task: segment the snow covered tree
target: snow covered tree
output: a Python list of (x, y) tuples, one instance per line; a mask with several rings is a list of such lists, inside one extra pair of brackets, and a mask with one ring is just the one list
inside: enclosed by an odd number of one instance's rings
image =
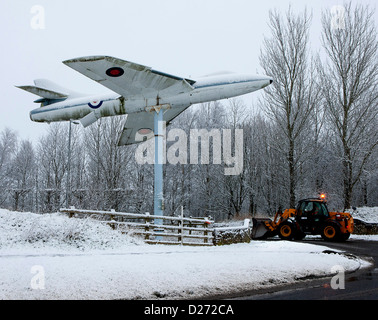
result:
[(6, 128), (0, 133), (0, 191), (1, 189), (0, 196), (0, 205), (7, 205), (7, 199), (9, 186), (11, 182), (10, 174), (11, 166), (11, 162), (14, 155), (16, 151), (17, 143), (17, 134), (12, 129)]
[(333, 133), (334, 149), (338, 156), (338, 160), (341, 164), (343, 175), (343, 189), (344, 209), (350, 208), (354, 187), (358, 183), (371, 156), (378, 144), (377, 120), (378, 116), (378, 52), (377, 33), (373, 16), (374, 12), (369, 6), (357, 5), (353, 7), (350, 2), (343, 6), (345, 10), (339, 24), (335, 24), (333, 14), (327, 10), (322, 13), (322, 42), (326, 55), (326, 60), (319, 67), (328, 127)]
[(95, 124), (89, 127), (85, 134), (85, 142), (88, 158), (89, 187), (92, 199), (91, 206), (98, 209), (113, 209), (118, 210), (122, 207), (122, 202), (128, 189), (127, 179), (125, 172), (134, 153), (129, 151), (127, 147), (118, 147), (118, 140), (123, 128), (124, 121), (124, 117), (110, 117), (112, 118), (101, 119)]
[(42, 211), (52, 212), (58, 210), (63, 204), (65, 192), (65, 179), (67, 170), (68, 158), (67, 145), (68, 147), (68, 128), (65, 123), (54, 123), (49, 126), (47, 134), (40, 138), (37, 148), (39, 185), (42, 201)]
[[(225, 126), (232, 130), (233, 135), (235, 135), (237, 129), (243, 129), (243, 141), (239, 142), (231, 138), (231, 150), (235, 150), (235, 144), (243, 142), (243, 167), (240, 173), (236, 175), (223, 175), (223, 190), (226, 201), (228, 198), (228, 214), (231, 216), (237, 217), (242, 213), (243, 207), (250, 193), (250, 187), (248, 184), (248, 175), (249, 171), (247, 167), (248, 163), (248, 154), (245, 144), (247, 137), (244, 131), (244, 129), (249, 120), (247, 109), (247, 107), (241, 99), (234, 98), (229, 100), (226, 108)], [(223, 145), (223, 149), (227, 146)]]
[(34, 186), (35, 188), (35, 154), (33, 146), (31, 142), (27, 140), (22, 140), (20, 145), (12, 161), (10, 174), (12, 178), (12, 182), (11, 186), (12, 188), (13, 206), (13, 210), (24, 210), (27, 205), (26, 200), (26, 195), (29, 195), (29, 207), (33, 206), (32, 205)]
[(290, 200), (289, 207), (295, 207), (298, 182), (300, 178), (300, 167), (309, 157), (309, 153), (313, 151), (308, 143), (309, 132), (312, 128), (311, 123), (312, 119), (310, 116), (317, 103), (316, 84), (309, 53), (309, 38), (310, 16), (306, 11), (295, 16), (290, 7), (284, 18), (278, 11), (269, 11), (269, 25), (272, 37), (265, 37), (260, 55), (260, 61), (265, 73), (274, 77), (274, 83), (265, 89), (265, 94), (261, 103), (267, 115), (278, 127), (279, 131), (272, 147), (280, 151), (282, 158), (283, 169), (287, 174), (287, 186), (286, 191)]

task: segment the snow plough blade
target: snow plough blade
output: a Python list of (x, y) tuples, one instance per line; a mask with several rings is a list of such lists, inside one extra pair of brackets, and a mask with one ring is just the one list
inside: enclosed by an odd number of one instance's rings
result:
[(265, 218), (252, 218), (253, 226), (251, 235), (253, 240), (264, 239), (270, 236), (271, 236), (272, 232), (267, 226), (265, 222), (271, 222), (271, 219)]

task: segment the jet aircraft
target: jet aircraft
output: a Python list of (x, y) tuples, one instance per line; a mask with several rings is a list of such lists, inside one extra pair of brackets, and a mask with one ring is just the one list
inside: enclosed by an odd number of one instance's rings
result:
[(85, 128), (103, 117), (122, 115), (127, 115), (123, 131), (119, 139), (118, 146), (135, 144), (153, 136), (154, 112), (164, 112), (163, 118), (168, 124), (191, 105), (234, 97), (257, 91), (271, 84), (274, 80), (268, 76), (231, 73), (224, 73), (202, 77), (195, 80), (179, 77), (155, 70), (146, 66), (108, 56), (91, 56), (62, 61), (66, 65), (110, 89), (114, 93), (98, 95), (85, 95), (63, 88), (48, 80), (43, 79), (35, 80), (33, 86), (19, 86), (17, 87), (41, 97), (35, 103), (41, 103), (41, 107), (30, 111), (31, 121), (52, 123), (51, 122), (79, 120)]

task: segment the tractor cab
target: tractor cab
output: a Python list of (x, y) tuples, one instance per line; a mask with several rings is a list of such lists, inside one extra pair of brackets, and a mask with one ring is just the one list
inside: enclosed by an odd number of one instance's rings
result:
[(330, 217), (325, 201), (318, 198), (314, 199), (306, 199), (299, 201), (297, 208), (297, 212), (296, 219), (298, 224), (300, 225), (303, 232), (310, 233), (316, 232), (318, 228), (321, 228), (325, 221)]

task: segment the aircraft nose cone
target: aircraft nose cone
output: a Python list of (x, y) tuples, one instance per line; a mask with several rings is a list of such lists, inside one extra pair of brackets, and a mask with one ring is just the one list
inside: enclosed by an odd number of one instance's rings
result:
[(275, 81), (271, 78), (269, 77), (265, 77), (263, 78), (262, 79), (263, 83), (262, 88), (264, 88), (272, 84)]
[(38, 120), (36, 116), (36, 110), (38, 109), (35, 109), (31, 111), (30, 112), (29, 114), (31, 121), (36, 122), (38, 122)]

